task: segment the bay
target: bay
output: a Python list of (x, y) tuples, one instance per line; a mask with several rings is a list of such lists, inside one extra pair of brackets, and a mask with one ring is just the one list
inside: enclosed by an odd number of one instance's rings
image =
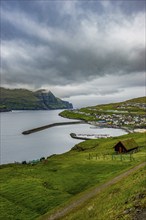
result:
[(69, 151), (73, 146), (82, 141), (80, 140), (70, 138), (70, 133), (100, 134), (108, 134), (112, 136), (117, 136), (122, 135), (127, 133), (123, 130), (119, 129), (107, 128), (91, 129), (91, 125), (87, 124), (77, 124), (69, 125), (54, 127), (34, 133), (27, 135), (22, 135), (23, 130), (28, 130), (33, 128), (46, 125), (52, 123), (61, 122), (74, 121), (72, 120), (63, 118), (58, 115), (61, 110), (51, 110), (49, 111), (21, 111), (5, 112), (0, 114), (0, 122), (1, 130), (0, 134), (1, 142), (0, 140), (1, 150), (0, 163), (3, 164), (18, 162), (36, 160), (34, 159), (39, 159), (42, 157), (46, 157), (53, 154), (60, 154)]

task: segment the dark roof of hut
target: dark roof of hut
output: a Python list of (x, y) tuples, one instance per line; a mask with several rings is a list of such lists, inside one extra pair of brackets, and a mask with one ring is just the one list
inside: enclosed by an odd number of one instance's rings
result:
[(136, 142), (135, 143), (134, 139), (130, 138), (132, 139), (128, 139), (124, 140), (118, 142), (115, 146), (120, 142), (121, 142), (124, 147), (128, 150), (130, 150), (134, 148), (137, 148), (138, 146)]

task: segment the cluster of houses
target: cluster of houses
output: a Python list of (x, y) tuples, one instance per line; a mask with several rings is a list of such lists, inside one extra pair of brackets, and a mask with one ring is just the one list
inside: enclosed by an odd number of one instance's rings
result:
[(134, 116), (136, 115), (120, 114), (113, 114), (107, 115), (109, 114), (104, 115), (106, 114), (102, 114), (100, 115), (96, 115), (96, 119), (97, 118), (103, 121), (108, 124), (120, 126), (131, 125), (139, 126), (139, 127), (143, 126), (146, 122), (146, 120), (145, 116), (140, 115)]
[(119, 109), (124, 109), (134, 107), (136, 107), (140, 109), (146, 110), (146, 103), (125, 103), (117, 107)]
[[(135, 115), (125, 114), (123, 113), (127, 113), (126, 111), (121, 112), (121, 111), (119, 112), (115, 110), (116, 111), (108, 110), (107, 109), (106, 114), (104, 113), (88, 113), (82, 112), (78, 110), (73, 110), (74, 113), (77, 113), (83, 115), (89, 116), (93, 116), (95, 117), (95, 121), (100, 124), (105, 124), (119, 126), (125, 126), (129, 125), (136, 127), (143, 127), (146, 123), (146, 116), (144, 115)], [(109, 112), (110, 114), (107, 113)], [(123, 114), (121, 114), (122, 112)], [(93, 109), (92, 110), (93, 112)]]
[[(129, 126), (136, 127), (146, 127), (146, 116), (141, 114), (132, 114), (128, 113), (128, 109), (132, 108), (130, 107), (135, 107), (144, 110), (146, 110), (146, 104), (144, 103), (124, 103), (116, 108), (115, 110), (107, 110), (92, 108), (88, 108), (89, 112), (85, 112), (77, 109), (72, 111), (79, 114), (89, 116), (94, 116), (95, 120), (94, 122), (90, 122), (90, 124), (97, 125), (107, 125), (115, 127), (117, 126), (121, 126), (125, 127), (129, 125)], [(139, 151), (139, 147), (140, 148), (134, 139), (125, 139), (127, 140), (122, 140), (116, 143), (113, 147), (115, 151), (115, 153), (119, 154), (124, 153), (133, 153)], [(88, 138), (91, 139), (91, 137)]]

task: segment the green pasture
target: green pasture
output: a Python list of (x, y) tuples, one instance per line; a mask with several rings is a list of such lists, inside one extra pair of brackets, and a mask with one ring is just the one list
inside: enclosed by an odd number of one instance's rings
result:
[[(114, 138), (93, 140), (83, 142), (74, 147), (71, 151), (64, 154), (51, 157), (34, 165), (30, 164), (15, 164), (1, 165), (0, 169), (1, 179), (1, 219), (9, 220), (10, 219), (33, 220), (47, 213), (55, 212), (55, 210), (80, 196), (80, 195), (94, 187), (102, 184), (103, 183), (145, 160), (145, 134), (140, 134), (136, 133)], [(112, 155), (114, 151), (113, 147), (115, 143), (121, 139), (130, 138), (133, 137), (138, 144), (138, 145), (142, 147), (138, 153), (133, 154), (134, 160), (112, 160)], [(98, 160), (95, 156), (93, 159), (89, 159), (89, 154), (102, 155)], [(102, 157), (104, 154), (108, 154), (109, 159)]]
[(145, 168), (141, 168), (140, 170), (134, 172), (129, 176), (101, 192), (92, 199), (91, 199), (66, 216), (61, 219), (64, 220), (90, 220), (88, 219), (97, 220), (132, 220), (136, 218), (134, 217), (144, 209), (146, 209), (146, 190), (145, 186), (146, 182), (145, 177)]

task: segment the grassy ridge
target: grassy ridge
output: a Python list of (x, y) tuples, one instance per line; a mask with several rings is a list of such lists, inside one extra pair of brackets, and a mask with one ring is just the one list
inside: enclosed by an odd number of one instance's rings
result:
[[(63, 112), (59, 113), (60, 116), (71, 119), (75, 119), (89, 121), (94, 121), (95, 119), (95, 117), (93, 116), (89, 116), (82, 114), (82, 115), (78, 113), (72, 111), (64, 110)], [(86, 113), (86, 109), (84, 112)]]
[(142, 97), (136, 98), (129, 100), (128, 100), (125, 102), (132, 103), (146, 103), (146, 96)]
[[(131, 161), (129, 159), (121, 161), (119, 160), (111, 160), (112, 156), (108, 159), (101, 158), (96, 160), (95, 158), (89, 160), (89, 153), (94, 153), (103, 154), (108, 152), (111, 156), (113, 152), (113, 145), (119, 140), (119, 136), (115, 138), (92, 140), (80, 143), (75, 149), (67, 153), (61, 155), (57, 155), (35, 165), (26, 165), (16, 164), (2, 165), (0, 170), (1, 176), (1, 215), (2, 219), (26, 219), (34, 219), (46, 213), (52, 213), (61, 206), (65, 204), (79, 196), (79, 194), (103, 183), (133, 166), (145, 160), (145, 148), (141, 148), (141, 151), (134, 155), (135, 160)], [(131, 134), (120, 137), (120, 139), (124, 139), (128, 137), (134, 137), (134, 138), (140, 146), (145, 146), (145, 134)], [(82, 147), (83, 151), (78, 151), (78, 146)]]

